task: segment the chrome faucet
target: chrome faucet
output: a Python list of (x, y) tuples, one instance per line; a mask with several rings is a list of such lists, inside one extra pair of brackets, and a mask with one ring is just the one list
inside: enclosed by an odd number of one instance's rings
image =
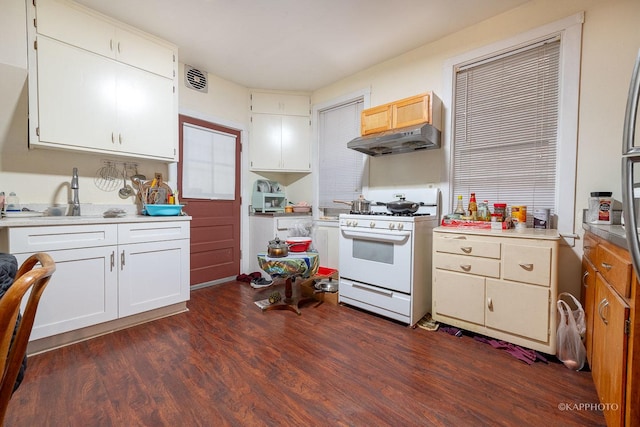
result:
[(73, 167), (73, 173), (71, 181), (72, 201), (69, 203), (71, 204), (69, 212), (69, 216), (80, 216), (79, 188), (78, 172), (77, 168)]

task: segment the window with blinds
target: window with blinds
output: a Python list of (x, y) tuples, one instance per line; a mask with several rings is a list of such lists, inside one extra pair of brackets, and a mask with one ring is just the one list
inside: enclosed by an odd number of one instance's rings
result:
[(319, 112), (319, 151), (318, 155), (319, 165), (319, 207), (325, 211), (333, 209), (349, 209), (346, 205), (333, 203), (334, 200), (352, 201), (362, 193), (363, 177), (365, 163), (364, 154), (347, 148), (347, 142), (360, 135), (360, 114), (363, 108), (363, 103), (361, 99), (323, 110)]
[[(478, 201), (488, 200), (490, 204), (503, 202), (509, 205), (526, 205), (529, 212), (539, 208), (549, 208), (552, 213), (557, 211), (556, 202), (557, 176), (559, 80), (560, 39), (555, 38), (457, 68), (454, 80), (452, 166), (452, 198), (462, 195), (466, 208), (471, 191), (475, 193)], [(528, 222), (532, 222), (532, 215), (528, 215)]]

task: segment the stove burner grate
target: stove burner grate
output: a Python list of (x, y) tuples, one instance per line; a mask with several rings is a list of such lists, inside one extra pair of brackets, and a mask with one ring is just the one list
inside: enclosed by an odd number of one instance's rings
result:
[(400, 217), (409, 217), (426, 216), (430, 216), (432, 213), (402, 213), (380, 212), (360, 212), (350, 211), (350, 214), (355, 215), (372, 215), (377, 216)]

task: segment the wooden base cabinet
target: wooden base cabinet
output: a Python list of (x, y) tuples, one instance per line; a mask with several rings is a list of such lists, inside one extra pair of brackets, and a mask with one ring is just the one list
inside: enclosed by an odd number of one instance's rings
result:
[(501, 232), (449, 229), (445, 227), (439, 227), (434, 230), (432, 315), (435, 320), (471, 331), (551, 354), (556, 354), (556, 317), (558, 234), (553, 230), (540, 232), (508, 230)]
[(587, 231), (584, 240), (582, 265), (583, 271), (583, 286), (582, 301), (587, 322), (586, 347), (593, 378), (608, 426), (635, 426), (640, 424), (640, 412), (638, 402), (640, 398), (639, 382), (640, 358), (637, 348), (640, 344), (640, 337), (634, 324), (638, 287), (637, 279), (633, 273), (629, 254), (626, 250), (594, 235)]

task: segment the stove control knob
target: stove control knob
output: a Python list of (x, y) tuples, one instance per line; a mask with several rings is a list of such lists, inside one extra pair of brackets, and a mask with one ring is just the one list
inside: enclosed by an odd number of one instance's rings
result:
[(389, 223), (389, 226), (388, 226), (390, 230), (391, 230), (395, 229), (395, 224), (393, 223)]
[(346, 222), (346, 226), (350, 227), (351, 225), (352, 227), (352, 222), (351, 220), (347, 220)]
[(358, 225), (358, 221), (356, 220), (355, 219), (352, 223), (352, 226), (355, 227)]
[(371, 221), (369, 225), (371, 229), (372, 228), (375, 228), (375, 224), (376, 225), (374, 221)]
[(404, 227), (402, 223), (399, 223), (397, 227), (399, 231), (403, 230)]

